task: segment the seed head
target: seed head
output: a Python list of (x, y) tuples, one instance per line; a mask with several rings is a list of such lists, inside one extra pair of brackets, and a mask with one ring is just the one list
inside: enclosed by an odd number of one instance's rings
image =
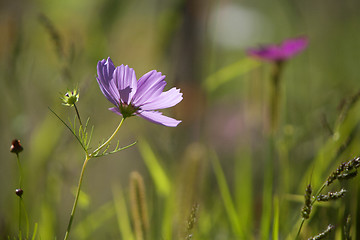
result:
[(332, 230), (334, 230), (335, 226), (330, 224), (331, 225), (328, 225), (327, 229), (326, 229), (321, 233), (315, 236), (308, 239), (309, 240), (317, 240), (324, 239), (329, 235)]
[(336, 192), (329, 192), (326, 194), (325, 195), (321, 194), (317, 197), (317, 201), (327, 201), (336, 200), (343, 197), (345, 195), (346, 191), (345, 189), (341, 189), (340, 191)]
[(24, 150), (23, 149), (23, 148), (20, 143), (20, 140), (15, 139), (12, 141), (12, 145), (10, 147), (10, 152), (18, 154), (19, 153)]
[(304, 219), (308, 219), (310, 215), (312, 207), (312, 203), (311, 199), (312, 189), (311, 184), (308, 184), (307, 189), (306, 187), (304, 198), (305, 198), (304, 205), (301, 211), (301, 214)]
[(15, 194), (21, 198), (23, 194), (23, 190), (21, 189), (16, 189), (15, 192)]

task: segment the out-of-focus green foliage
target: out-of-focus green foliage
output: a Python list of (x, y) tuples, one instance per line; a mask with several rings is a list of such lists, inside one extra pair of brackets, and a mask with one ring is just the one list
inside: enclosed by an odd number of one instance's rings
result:
[[(166, 75), (167, 89), (175, 85), (183, 92), (184, 100), (167, 114), (183, 121), (177, 128), (167, 128), (153, 124), (136, 117), (127, 119), (116, 137), (122, 147), (139, 140), (138, 144), (124, 151), (101, 158), (91, 159), (86, 170), (83, 185), (83, 205), (77, 210), (70, 239), (135, 239), (133, 220), (130, 213), (129, 182), (130, 172), (137, 170), (144, 178), (150, 222), (149, 239), (269, 239), (269, 235), (281, 239), (293, 239), (298, 229), (304, 189), (310, 182), (315, 189), (319, 189), (330, 173), (342, 162), (360, 155), (359, 108), (358, 93), (360, 89), (358, 59), (360, 59), (359, 2), (355, 0), (335, 1), (273, 1), (255, 0), (235, 1), (175, 0), (165, 1), (84, 0), (49, 1), (19, 0), (0, 3), (0, 131), (0, 239), (18, 237), (18, 197), (14, 194), (19, 176), (15, 157), (9, 150), (12, 139), (19, 138), (24, 149), (19, 155), (23, 170), (23, 198), (29, 217), (30, 237), (34, 239), (63, 239), (74, 198), (72, 189), (76, 186), (83, 159), (81, 147), (57, 118), (49, 111), (48, 106), (66, 121), (74, 121), (75, 109), (62, 106), (59, 94), (78, 87), (81, 94), (77, 105), (82, 119), (90, 118), (88, 127), (94, 126), (91, 146), (94, 150), (114, 129), (121, 118), (108, 110), (110, 105), (99, 89), (96, 79), (96, 62), (110, 56), (116, 65), (126, 64), (135, 69), (138, 78), (154, 68)], [(274, 150), (269, 155), (269, 96), (271, 65), (248, 58), (245, 53), (246, 48), (269, 43), (277, 43), (286, 38), (302, 35), (309, 37), (309, 48), (286, 63), (282, 77), (280, 122), (278, 131), (271, 144)], [(359, 186), (357, 180), (345, 183), (348, 191), (344, 198), (334, 204), (314, 205), (309, 221), (305, 223), (300, 237), (306, 239), (319, 233), (330, 223), (339, 226), (332, 237), (341, 239), (340, 228), (350, 212), (352, 238), (356, 240), (359, 215)], [(186, 224), (196, 203), (199, 209), (192, 218), (195, 223), (189, 230)], [(334, 188), (341, 186), (336, 181)]]

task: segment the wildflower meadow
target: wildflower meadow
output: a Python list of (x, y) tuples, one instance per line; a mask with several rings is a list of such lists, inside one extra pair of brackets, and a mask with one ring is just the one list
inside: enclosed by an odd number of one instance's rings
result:
[(101, 239), (138, 240), (283, 240), (322, 239), (349, 240), (360, 239), (360, 186), (358, 172), (360, 165), (360, 71), (358, 64), (360, 57), (360, 2), (354, 0), (336, 1), (271, 1), (257, 0), (234, 1), (176, 0), (162, 1), (85, 0), (72, 1), (17, 0), (0, 3), (0, 94), (0, 129), (0, 240), (97, 240)]

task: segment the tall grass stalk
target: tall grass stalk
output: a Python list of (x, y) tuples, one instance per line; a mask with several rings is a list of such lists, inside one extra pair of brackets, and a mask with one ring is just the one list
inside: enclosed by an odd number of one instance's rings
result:
[(131, 211), (133, 219), (135, 230), (135, 235), (137, 240), (148, 239), (149, 225), (148, 213), (146, 201), (145, 188), (144, 182), (142, 176), (137, 172), (132, 172), (130, 178), (130, 191), (131, 207)]

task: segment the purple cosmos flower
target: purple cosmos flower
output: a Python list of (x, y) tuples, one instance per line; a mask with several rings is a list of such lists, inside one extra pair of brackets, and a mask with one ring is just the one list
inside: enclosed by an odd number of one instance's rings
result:
[(261, 59), (269, 61), (283, 61), (291, 58), (297, 54), (301, 52), (307, 47), (308, 43), (308, 39), (305, 37), (300, 37), (298, 38), (288, 39), (284, 41), (279, 45), (271, 45), (263, 46), (259, 48), (255, 49), (256, 48), (248, 49), (247, 51), (248, 55), (260, 58)]
[(176, 127), (181, 121), (162, 115), (162, 113), (154, 110), (168, 108), (174, 106), (183, 99), (180, 89), (173, 88), (165, 92), (163, 90), (166, 84), (164, 80), (165, 76), (155, 70), (153, 70), (145, 74), (138, 80), (133, 69), (123, 65), (115, 67), (109, 56), (107, 60), (104, 59), (98, 62), (97, 69), (97, 80), (102, 92), (109, 101), (116, 106), (108, 109), (125, 118), (136, 115), (155, 123), (171, 127)]

